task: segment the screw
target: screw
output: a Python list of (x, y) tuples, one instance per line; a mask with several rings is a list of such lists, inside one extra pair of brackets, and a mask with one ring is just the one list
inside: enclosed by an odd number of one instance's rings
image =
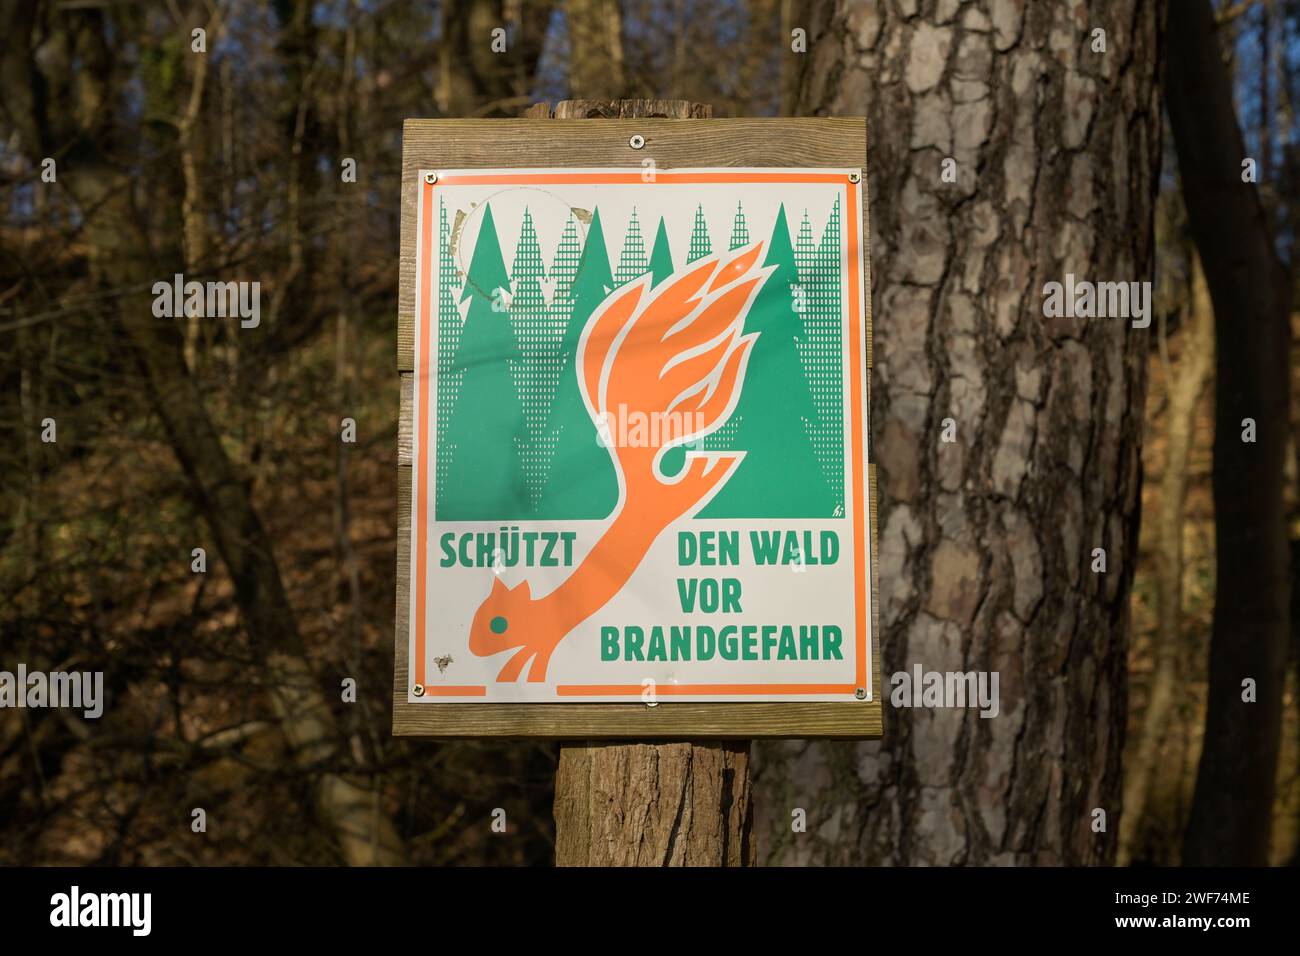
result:
[(861, 175), (859, 171), (850, 172), (848, 176), (850, 183), (858, 184), (861, 180)]
[(639, 150), (643, 148), (645, 144), (645, 138), (639, 134), (634, 134), (629, 140), (630, 147), (635, 150)]
[(438, 176), (437, 172), (431, 171), (425, 173), (425, 182), (429, 184), (434, 184), (437, 182)]
[(860, 687), (856, 689), (855, 694), (856, 698), (862, 700), (867, 698), (867, 692), (865, 688)]
[(424, 686), (418, 684), (413, 687), (413, 691), (414, 696), (418, 698), (423, 696), (425, 692)]

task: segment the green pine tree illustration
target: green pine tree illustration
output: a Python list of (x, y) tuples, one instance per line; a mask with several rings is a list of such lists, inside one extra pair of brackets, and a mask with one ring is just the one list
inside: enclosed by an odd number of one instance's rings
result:
[(687, 258), (688, 264), (706, 256), (710, 254), (712, 250), (706, 222), (702, 210), (702, 204), (697, 205)]
[(740, 466), (714, 499), (700, 512), (700, 517), (829, 517), (835, 513), (836, 502), (816, 455), (809, 434), (815, 430), (817, 411), (797, 346), (803, 325), (793, 307), (792, 288), (799, 280), (784, 207), (780, 207), (763, 265), (777, 267), (757, 295), (745, 321), (745, 332), (759, 332), (750, 357), (741, 395), (729, 423), (735, 426), (727, 447), (747, 452)]
[(572, 287), (581, 258), (581, 244), (578, 237), (577, 221), (571, 212), (566, 222), (550, 271), (554, 289), (551, 305), (552, 324), (562, 331), (566, 324), (572, 308)]
[(808, 210), (805, 208), (795, 246), (795, 259), (800, 281), (806, 289), (811, 283), (816, 251), (814, 244)]
[(646, 273), (648, 269), (643, 237), (635, 209), (634, 207), (625, 238), (618, 267), (614, 277), (614, 286), (621, 286)]
[(740, 202), (738, 202), (729, 244), (729, 252), (750, 244), (750, 238), (745, 217)]
[(437, 379), (437, 424), (435, 440), (439, 465), (435, 485), (435, 508), (441, 513), (446, 479), (446, 468), (452, 459), (451, 449), (445, 438), (453, 396), (459, 388), (460, 373), (453, 370), (453, 361), (461, 327), (461, 318), (457, 305), (457, 294), (460, 290), (462, 277), (456, 268), (450, 249), (450, 231), (445, 204), (439, 197), (439, 254)]
[[(844, 458), (842, 429), (843, 413), (842, 351), (842, 263), (839, 198), (834, 203), (816, 250), (811, 248), (811, 230), (809, 226), (801, 275), (805, 288), (804, 338), (801, 344), (801, 352), (817, 412), (817, 420), (810, 435), (820, 463), (837, 502), (843, 501)], [(801, 226), (800, 241), (804, 242), (804, 232)]]
[(510, 307), (510, 318), (520, 349), (521, 360), (513, 366), (515, 384), (522, 403), (527, 435), (520, 448), (525, 480), (529, 489), (530, 503), (535, 506), (554, 443), (544, 430), (559, 373), (560, 361), (559, 337), (553, 334), (549, 310), (541, 289), (545, 274), (537, 235), (530, 211), (526, 207), (516, 249), (511, 278), (514, 294)]
[[(734, 414), (730, 419), (702, 440), (702, 447), (707, 450), (731, 449), (735, 447), (735, 440), (739, 425), (739, 419)], [(729, 251), (734, 251), (750, 243), (750, 236), (741, 203), (738, 202), (729, 242)], [(675, 457), (671, 460), (676, 461)]]
[(582, 247), (579, 237), (577, 220), (570, 211), (550, 269), (552, 295), (547, 307), (545, 332), (547, 347), (536, 384), (538, 400), (544, 403), (545, 413), (539, 420), (533, 436), (534, 468), (534, 483), (529, 484), (535, 510), (539, 505), (550, 469), (556, 445), (556, 436), (550, 427), (551, 409), (554, 403), (564, 362), (563, 342), (566, 329), (573, 310), (573, 285), (581, 257)]
[(598, 209), (595, 210), (572, 287), (573, 306), (562, 340), (562, 362), (559, 380), (547, 428), (556, 443), (537, 508), (537, 517), (549, 519), (597, 519), (607, 517), (617, 502), (617, 479), (608, 450), (599, 443), (597, 430), (584, 401), (578, 383), (576, 364), (577, 345), (588, 318), (615, 286)]
[(521, 359), (507, 311), (494, 309), (501, 290), (510, 291), (491, 208), (486, 206), (461, 300), (470, 302), (453, 361), (453, 370), (461, 376), (445, 436), (452, 450), (439, 520), (506, 520), (528, 516), (530, 509), (519, 449), (526, 435), (523, 412), (511, 367)]
[(661, 216), (652, 249), (649, 267), (652, 277), (652, 285), (657, 286), (673, 272), (673, 266), (665, 222)]

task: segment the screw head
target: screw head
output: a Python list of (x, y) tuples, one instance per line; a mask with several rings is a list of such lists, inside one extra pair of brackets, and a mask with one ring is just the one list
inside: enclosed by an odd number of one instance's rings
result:
[(850, 183), (858, 184), (861, 180), (861, 175), (859, 171), (854, 171), (849, 173), (849, 179)]
[(867, 692), (865, 688), (860, 687), (856, 689), (855, 694), (856, 698), (862, 700), (866, 699), (867, 695)]
[(414, 696), (418, 698), (423, 696), (425, 692), (424, 686), (416, 683), (413, 688), (412, 692)]
[(434, 184), (437, 182), (438, 176), (437, 172), (433, 171), (425, 172), (425, 182), (429, 184)]
[(639, 150), (643, 148), (645, 144), (645, 140), (643, 136), (639, 134), (635, 134), (629, 138), (629, 145), (632, 149)]

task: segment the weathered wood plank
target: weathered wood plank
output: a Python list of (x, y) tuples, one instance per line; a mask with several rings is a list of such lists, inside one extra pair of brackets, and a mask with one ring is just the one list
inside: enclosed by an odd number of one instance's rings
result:
[(443, 738), (486, 737), (541, 737), (555, 739), (594, 739), (699, 740), (769, 738), (827, 738), (858, 739), (882, 735), (881, 701), (830, 703), (661, 703), (653, 708), (638, 704), (403, 704), (402, 708), (395, 705), (394, 734)]
[(398, 465), (413, 466), (413, 422), (414, 376), (413, 372), (400, 372), (400, 393), (398, 439)]
[(643, 99), (602, 100), (590, 99), (573, 99), (558, 102), (553, 110), (543, 113), (531, 113), (527, 115), (564, 119), (664, 118), (679, 119), (707, 119), (712, 117), (712, 105), (679, 100)]
[(412, 706), (406, 702), (406, 689), (409, 682), (409, 647), (410, 621), (411, 495), (413, 469), (409, 466), (399, 466), (398, 471), (396, 594), (395, 629), (394, 706), (394, 732), (401, 711)]

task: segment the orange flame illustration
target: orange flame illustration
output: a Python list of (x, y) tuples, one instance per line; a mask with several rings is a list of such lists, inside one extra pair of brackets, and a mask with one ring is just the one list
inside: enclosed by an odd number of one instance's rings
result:
[(483, 657), (518, 648), (499, 673), (497, 681), (516, 681), (531, 659), (528, 681), (544, 681), (551, 654), (564, 637), (604, 606), (625, 585), (661, 532), (677, 519), (697, 511), (730, 477), (744, 454), (688, 450), (680, 473), (668, 477), (660, 471), (663, 454), (671, 445), (693, 441), (724, 424), (738, 401), (755, 333), (743, 334), (744, 317), (773, 268), (761, 266), (761, 243), (734, 252), (699, 259), (652, 291), (650, 275), (617, 289), (591, 315), (580, 338), (576, 364), (580, 388), (594, 422), (607, 421), (612, 413), (658, 416), (678, 415), (692, 427), (654, 445), (610, 447), (621, 490), (611, 524), (579, 565), (552, 592), (534, 599), (527, 581), (508, 589), (498, 577), (473, 618), (469, 641), (471, 652)]

